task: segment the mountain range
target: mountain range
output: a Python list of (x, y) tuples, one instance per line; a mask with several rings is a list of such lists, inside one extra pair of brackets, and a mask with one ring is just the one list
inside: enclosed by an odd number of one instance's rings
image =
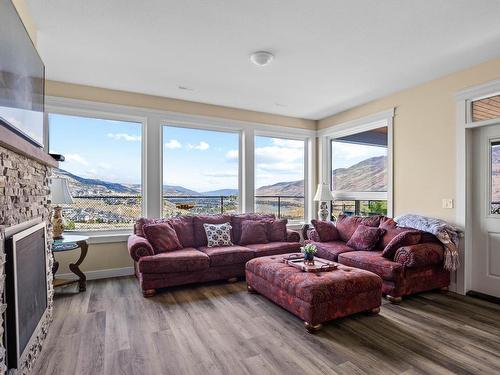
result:
[[(384, 191), (387, 187), (386, 171), (387, 167), (387, 159), (384, 155), (367, 159), (347, 168), (339, 168), (332, 171), (332, 175), (335, 183), (334, 189), (339, 190), (348, 190), (354, 187), (356, 191)], [(90, 195), (121, 194), (126, 194), (135, 195), (140, 193), (140, 185), (136, 184), (127, 184), (115, 183), (97, 179), (91, 179), (78, 176), (62, 169), (55, 169), (54, 174), (68, 179), (71, 192), (73, 196)], [(256, 191), (256, 195), (267, 196), (285, 195), (292, 196), (304, 196), (304, 180), (292, 181), (280, 182), (270, 185), (259, 187)], [(198, 192), (181, 186), (169, 185), (163, 185), (163, 193), (166, 195), (178, 196), (182, 195), (189, 196), (229, 196), (238, 194), (238, 189), (222, 189), (204, 192)]]

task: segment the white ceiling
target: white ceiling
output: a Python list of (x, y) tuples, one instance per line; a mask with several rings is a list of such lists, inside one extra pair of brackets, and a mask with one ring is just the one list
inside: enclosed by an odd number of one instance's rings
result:
[[(362, 103), (495, 57), (500, 56), (500, 1), (496, 0), (349, 0), (252, 0), (26, 0), (39, 31), (38, 46), (46, 65), (48, 79), (149, 94), (312, 119), (319, 119)], [(249, 54), (257, 50), (268, 50), (276, 54), (271, 66), (260, 68), (249, 63)], [(194, 90), (179, 90), (180, 85)]]

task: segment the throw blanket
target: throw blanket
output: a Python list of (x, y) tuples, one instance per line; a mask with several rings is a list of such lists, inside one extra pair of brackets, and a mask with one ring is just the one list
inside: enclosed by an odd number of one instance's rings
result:
[(458, 249), (459, 244), (459, 240), (462, 235), (462, 231), (459, 229), (442, 220), (413, 214), (400, 215), (394, 219), (397, 223), (399, 227), (405, 227), (412, 228), (431, 233), (437, 237), (444, 246), (445, 250), (444, 255), (444, 268), (451, 271), (455, 271), (460, 265)]

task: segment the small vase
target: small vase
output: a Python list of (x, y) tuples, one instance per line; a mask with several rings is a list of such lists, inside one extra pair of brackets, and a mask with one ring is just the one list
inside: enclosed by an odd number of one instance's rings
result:
[(312, 253), (305, 253), (304, 256), (304, 263), (307, 265), (313, 265), (314, 263), (314, 254)]

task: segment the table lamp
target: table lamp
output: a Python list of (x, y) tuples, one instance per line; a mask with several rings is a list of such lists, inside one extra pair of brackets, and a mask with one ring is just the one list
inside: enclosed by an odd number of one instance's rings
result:
[(329, 216), (329, 211), (328, 202), (329, 202), (335, 199), (331, 192), (328, 184), (322, 183), (323, 184), (318, 184), (317, 191), (314, 197), (314, 201), (319, 201), (320, 205), (318, 213), (318, 217), (323, 221), (327, 221)]
[(54, 210), (52, 218), (52, 222), (53, 236), (54, 239), (59, 239), (63, 238), (63, 234), (65, 227), (65, 221), (62, 214), (62, 209), (61, 205), (73, 204), (74, 202), (69, 190), (68, 181), (66, 178), (56, 177), (52, 177), (50, 185), (51, 195), (50, 193), (51, 204), (54, 205)]

